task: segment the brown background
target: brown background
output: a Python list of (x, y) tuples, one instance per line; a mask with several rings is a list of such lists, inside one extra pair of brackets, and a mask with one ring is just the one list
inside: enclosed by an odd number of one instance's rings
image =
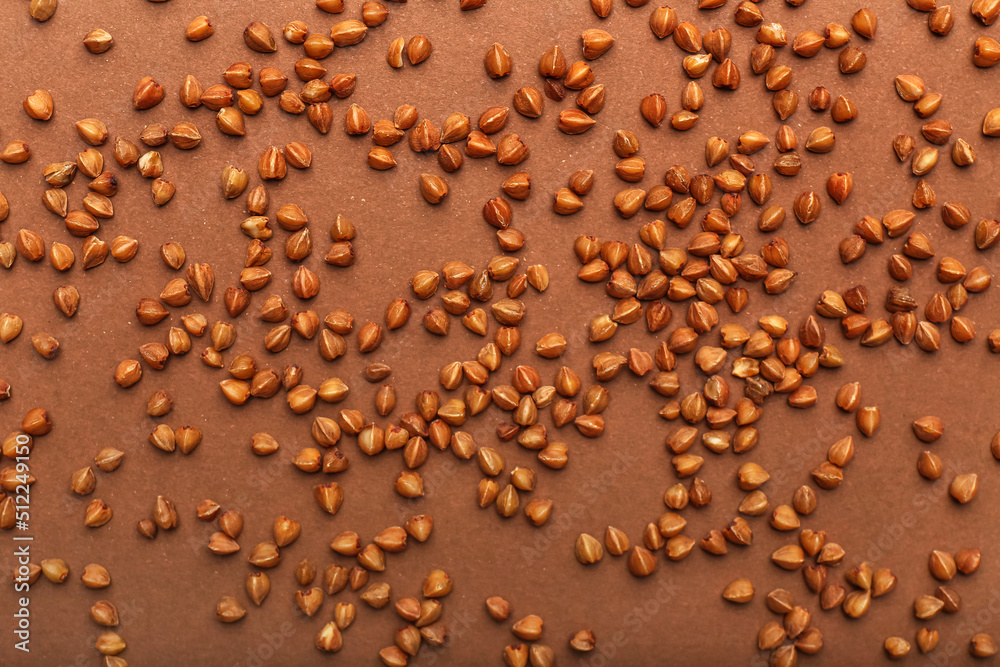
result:
[[(4, 36), (0, 141), (25, 139), (34, 153), (26, 165), (0, 165), (0, 188), (11, 204), (0, 238), (11, 241), (21, 227), (80, 248), (40, 202), (42, 166), (84, 150), (72, 122), (85, 117), (101, 117), (115, 134), (135, 140), (144, 124), (192, 120), (206, 137), (196, 150), (160, 149), (177, 196), (162, 210), (151, 206), (148, 181), (120, 168), (116, 212), (98, 234), (107, 241), (122, 233), (140, 240), (134, 261), (59, 275), (45, 261), (0, 273), (0, 309), (24, 317), (24, 333), (0, 351), (0, 376), (13, 386), (14, 397), (0, 406), (0, 427), (9, 432), (31, 406), (46, 406), (56, 426), (32, 453), (34, 559), (62, 557), (71, 565), (70, 581), (59, 587), (42, 580), (31, 590), (32, 655), (14, 653), (6, 610), (0, 652), (5, 664), (96, 665), (89, 605), (104, 597), (119, 605), (129, 664), (245, 665), (271, 634), (285, 632), (271, 664), (315, 664), (328, 660), (312, 647), (314, 634), (332, 616), (333, 599), (309, 620), (294, 605), (293, 564), (308, 557), (321, 569), (331, 560), (330, 537), (350, 528), (368, 538), (412, 513), (430, 512), (436, 520), (432, 539), (389, 558), (384, 576), (396, 596), (418, 594), (423, 575), (436, 566), (448, 571), (456, 585), (444, 604), (454, 643), (444, 651), (424, 648), (413, 665), (497, 663), (512, 633), (486, 616), (482, 601), (498, 593), (514, 604), (514, 618), (536, 612), (562, 664), (580, 659), (566, 645), (573, 631), (591, 627), (616, 665), (701, 664), (763, 661), (754, 649), (757, 627), (773, 618), (762, 603), (765, 592), (782, 585), (810, 610), (828, 645), (805, 663), (843, 665), (883, 661), (882, 640), (893, 633), (914, 640), (913, 599), (936, 588), (925, 563), (930, 549), (984, 548), (983, 566), (975, 577), (954, 582), (965, 609), (929, 623), (943, 634), (936, 664), (966, 662), (970, 635), (1000, 630), (994, 521), (997, 476), (987, 445), (997, 427), (997, 381), (983, 337), (997, 324), (995, 290), (972, 298), (965, 314), (977, 321), (977, 341), (962, 347), (945, 338), (936, 356), (895, 344), (867, 350), (827, 329), (849, 363), (812, 379), (820, 404), (803, 413), (772, 399), (760, 424), (761, 444), (746, 457), (710, 455), (700, 474), (715, 492), (710, 507), (685, 511), (692, 538), (729, 523), (740, 497), (733, 475), (743, 461), (755, 460), (776, 476), (765, 488), (773, 505), (787, 503), (831, 442), (857, 430), (832, 404), (841, 383), (861, 380), (864, 402), (882, 409), (882, 426), (873, 439), (861, 439), (840, 490), (820, 493), (820, 507), (802, 526), (825, 530), (848, 551), (845, 565), (866, 559), (897, 572), (900, 586), (859, 621), (821, 610), (799, 576), (770, 564), (770, 551), (796, 539), (754, 519), (755, 543), (719, 559), (697, 550), (683, 563), (661, 562), (656, 576), (637, 581), (615, 557), (587, 569), (575, 562), (571, 545), (580, 531), (601, 535), (610, 522), (639, 542), (642, 527), (663, 512), (662, 494), (675, 480), (662, 443), (672, 428), (655, 415), (662, 401), (626, 372), (611, 383), (606, 434), (590, 442), (568, 427), (554, 437), (569, 443), (571, 464), (561, 472), (547, 470), (516, 444), (497, 444), (491, 432), (503, 417), (495, 408), (465, 426), (481, 444), (497, 445), (510, 467), (529, 464), (540, 474), (535, 496), (555, 499), (554, 517), (543, 530), (475, 506), (476, 466), (436, 452), (423, 467), (428, 496), (408, 507), (390, 487), (402, 464), (396, 452), (369, 459), (345, 442), (353, 467), (339, 478), (347, 497), (337, 517), (323, 515), (310, 496), (317, 477), (298, 472), (287, 460), (309, 443), (310, 417), (353, 406), (372, 416), (373, 387), (360, 374), (369, 360), (391, 363), (402, 415), (418, 390), (433, 387), (443, 363), (473, 358), (482, 341), (454, 321), (448, 338), (434, 338), (413, 321), (364, 360), (354, 354), (328, 365), (301, 339), (272, 359), (259, 345), (266, 328), (254, 317), (265, 293), (284, 293), (292, 310), (347, 308), (360, 321), (379, 320), (389, 299), (406, 296), (411, 273), (457, 259), (481, 268), (499, 249), (479, 210), (513, 169), (467, 158), (444, 205), (431, 208), (418, 195), (418, 174), (439, 171), (434, 158), (396, 145), (397, 169), (379, 174), (365, 165), (370, 138), (349, 138), (340, 129), (342, 113), (355, 101), (378, 120), (408, 102), (438, 125), (453, 110), (475, 118), (490, 105), (508, 104), (519, 86), (541, 84), (536, 60), (553, 43), (579, 58), (581, 30), (601, 26), (619, 41), (592, 66), (608, 100), (591, 132), (572, 138), (554, 130), (560, 105), (548, 101), (538, 121), (512, 115), (509, 127), (531, 146), (532, 198), (514, 204), (514, 224), (529, 238), (520, 259), (547, 265), (553, 282), (544, 296), (529, 291), (520, 362), (534, 364), (548, 381), (566, 363), (591, 383), (590, 357), (600, 350), (653, 349), (658, 342), (636, 323), (599, 347), (585, 342), (588, 319), (613, 305), (599, 286), (578, 283), (571, 239), (582, 232), (632, 242), (648, 211), (622, 222), (609, 203), (622, 184), (615, 176), (611, 137), (616, 129), (633, 129), (640, 138), (650, 188), (673, 163), (704, 172), (704, 140), (757, 129), (772, 137), (779, 125), (764, 85), (747, 64), (755, 32), (732, 24), (732, 9), (697, 11), (693, 2), (677, 3), (678, 14), (703, 29), (728, 26), (744, 81), (737, 92), (717, 92), (705, 77), (706, 103), (695, 130), (651, 129), (637, 113), (641, 97), (658, 90), (676, 112), (685, 78), (672, 40), (657, 41), (646, 25), (655, 2), (636, 10), (618, 1), (609, 20), (599, 20), (583, 0), (535, 2), (492, 1), (480, 11), (460, 13), (454, 0), (390, 5), (391, 17), (359, 46), (339, 49), (324, 61), (330, 73), (356, 72), (359, 84), (351, 100), (333, 100), (334, 130), (320, 137), (304, 118), (285, 115), (271, 98), (241, 138), (221, 136), (208, 109), (183, 109), (175, 95), (186, 73), (211, 86), (232, 61), (278, 66), (289, 75), (302, 51), (279, 38), (283, 24), (301, 18), (317, 33), (361, 11), (355, 0), (340, 18), (321, 13), (308, 2), (136, 2), (65, 2), (45, 25), (29, 19), (26, 2), (15, 3), (0, 16)], [(830, 155), (806, 155), (798, 178), (775, 178), (774, 202), (790, 210), (784, 229), (798, 279), (785, 296), (767, 297), (756, 283), (746, 313), (721, 317), (750, 326), (762, 314), (783, 313), (796, 328), (822, 290), (869, 284), (876, 315), (888, 283), (884, 264), (904, 239), (890, 241), (847, 269), (840, 264), (835, 246), (860, 216), (908, 207), (916, 179), (896, 161), (889, 143), (899, 131), (919, 135), (920, 121), (891, 88), (894, 75), (914, 72), (945, 97), (940, 112), (978, 151), (977, 165), (961, 171), (949, 161), (950, 143), (929, 179), (940, 201), (963, 201), (977, 220), (994, 215), (997, 148), (979, 132), (983, 114), (996, 103), (996, 72), (971, 67), (971, 45), (984, 29), (959, 2), (955, 30), (943, 39), (927, 32), (926, 17), (898, 2), (872, 3), (881, 23), (875, 41), (852, 38), (869, 56), (863, 73), (842, 77), (829, 49), (808, 61), (781, 49), (803, 102), (789, 122), (802, 143), (813, 128), (834, 123), (808, 109), (804, 98), (816, 84), (850, 96), (861, 110), (854, 123), (833, 127), (839, 142)], [(176, 276), (157, 256), (160, 243), (179, 241), (192, 262), (210, 262), (216, 271), (215, 299), (178, 310), (225, 318), (220, 294), (237, 280), (247, 239), (238, 231), (246, 200), (222, 201), (218, 176), (227, 162), (253, 171), (262, 149), (297, 139), (313, 148), (313, 167), (268, 185), (273, 208), (294, 201), (309, 214), (317, 250), (305, 263), (321, 275), (322, 292), (307, 306), (289, 294), (292, 265), (280, 255), (286, 232), (275, 232), (274, 281), (238, 320), (239, 339), (225, 358), (250, 350), (262, 364), (302, 364), (308, 384), (339, 375), (353, 388), (347, 403), (293, 417), (280, 397), (232, 408), (216, 388), (226, 371), (206, 369), (196, 357), (206, 340), (126, 392), (112, 382), (114, 366), (145, 342), (166, 340), (167, 322), (149, 329), (135, 322), (134, 305)], [(303, 533), (271, 575), (272, 595), (236, 626), (215, 621), (214, 603), (224, 593), (244, 598), (245, 556), (281, 513), (302, 521)], [(914, 471), (920, 446), (908, 426), (924, 413), (943, 417), (947, 433), (934, 447), (953, 472), (979, 472), (981, 494), (962, 508)], [(373, 665), (401, 622), (391, 609), (370, 610), (351, 593), (341, 593), (359, 607), (337, 662)], [(127, 452), (120, 470), (100, 474), (95, 494), (114, 508), (114, 520), (100, 529), (83, 528), (84, 501), (69, 493), (69, 475), (109, 444)], [(144, 401), (157, 388), (174, 396), (175, 409), (163, 422), (202, 428), (205, 442), (190, 456), (162, 454), (145, 441), (155, 422), (144, 415)], [(245, 512), (241, 554), (221, 559), (205, 549), (210, 527), (194, 519), (194, 506), (206, 496)], [(856, 3), (811, 1), (797, 9), (772, 0), (759, 7), (790, 34), (849, 21)], [(975, 251), (971, 227), (955, 232), (941, 225), (938, 208), (917, 213), (917, 224), (941, 254), (993, 268), (994, 255)], [(350, 270), (324, 266), (325, 233), (337, 213), (355, 221), (359, 259)], [(577, 168), (595, 169), (597, 183), (582, 212), (566, 219), (551, 213), (551, 195)], [(134, 531), (159, 493), (174, 500), (182, 517), (179, 529), (148, 542)], [(435, 48), (428, 62), (394, 72), (383, 59), (391, 39), (426, 34)], [(250, 53), (240, 35), (251, 19), (268, 23), (280, 42), (276, 55)], [(494, 82), (483, 74), (482, 55), (494, 40), (506, 45), (515, 61), (512, 76)], [(164, 84), (168, 98), (152, 111), (132, 111), (131, 88), (146, 74)], [(806, 229), (790, 217), (793, 197), (810, 188), (822, 194), (823, 215)], [(37, 87), (52, 91), (57, 112), (48, 124), (28, 119), (20, 101)], [(571, 347), (562, 360), (544, 361), (529, 352), (533, 341), (552, 330), (566, 334)], [(759, 598), (748, 606), (733, 607), (719, 597), (724, 584), (740, 575), (753, 579)], [(80, 312), (68, 321), (50, 303), (54, 287), (72, 282), (82, 294)], [(837, 170), (854, 173), (854, 194), (839, 208), (824, 192), (826, 177)], [(733, 223), (753, 250), (766, 242), (756, 228), (756, 208), (748, 199)], [(106, 591), (85, 591), (78, 576), (90, 561), (106, 565), (114, 581)], [(921, 305), (937, 290), (932, 261), (919, 263), (911, 286)], [(116, 45), (100, 57), (87, 53), (79, 42), (95, 26), (111, 31)], [(186, 43), (183, 27), (198, 14), (209, 15), (217, 33), (202, 44)], [(39, 330), (56, 335), (63, 347), (54, 362), (36, 356), (28, 339)], [(268, 460), (251, 455), (248, 439), (260, 430), (278, 437), (283, 449)], [(683, 361), (684, 394), (701, 387), (687, 360)], [(78, 206), (87, 181), (80, 175), (68, 189), (72, 206)], [(670, 229), (668, 245), (684, 246), (692, 233)], [(770, 147), (754, 158), (765, 171), (776, 153)], [(11, 570), (10, 545), (0, 552), (4, 572)], [(13, 609), (14, 598), (5, 586), (1, 608)], [(497, 376), (504, 383), (513, 364), (508, 360)]]

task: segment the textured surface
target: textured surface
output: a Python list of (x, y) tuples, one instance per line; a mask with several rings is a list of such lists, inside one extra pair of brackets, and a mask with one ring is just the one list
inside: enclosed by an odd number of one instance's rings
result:
[[(390, 363), (402, 413), (418, 390), (434, 387), (442, 364), (472, 358), (483, 342), (455, 321), (447, 338), (432, 337), (415, 321), (388, 336), (376, 354), (324, 363), (312, 343), (297, 339), (269, 364), (300, 363), (310, 384), (336, 374), (352, 386), (348, 403), (294, 417), (280, 397), (233, 408), (216, 388), (226, 371), (206, 369), (196, 357), (206, 340), (126, 392), (113, 383), (113, 369), (142, 343), (165, 339), (167, 323), (149, 329), (135, 321), (134, 305), (176, 276), (157, 256), (160, 243), (179, 241), (191, 262), (211, 262), (217, 276), (214, 301), (175, 310), (225, 319), (221, 291), (237, 282), (247, 239), (238, 231), (246, 199), (221, 200), (218, 177), (227, 162), (253, 171), (264, 147), (302, 140), (313, 149), (313, 166), (269, 187), (273, 207), (296, 202), (310, 217), (317, 249), (305, 263), (320, 275), (322, 290), (308, 307), (321, 314), (344, 307), (360, 322), (381, 319), (386, 302), (409, 293), (411, 273), (456, 259), (481, 268), (499, 249), (479, 209), (514, 169), (467, 158), (444, 205), (432, 208), (418, 196), (418, 174), (439, 171), (435, 158), (396, 145), (397, 169), (375, 173), (364, 161), (371, 141), (341, 132), (342, 113), (354, 101), (379, 120), (406, 102), (438, 125), (453, 110), (477, 117), (525, 85), (541, 86), (537, 58), (553, 43), (577, 60), (581, 30), (601, 26), (618, 42), (592, 66), (608, 100), (590, 133), (570, 138), (554, 128), (561, 105), (549, 101), (537, 121), (512, 114), (509, 126), (531, 147), (532, 197), (514, 204), (514, 225), (527, 235), (521, 265), (545, 263), (553, 280), (546, 294), (528, 293), (520, 362), (534, 364), (547, 382), (564, 363), (591, 383), (590, 357), (599, 350), (653, 349), (660, 340), (635, 324), (598, 347), (587, 342), (586, 323), (613, 305), (600, 286), (578, 282), (571, 241), (580, 233), (634, 242), (650, 211), (623, 222), (610, 204), (619, 188), (610, 141), (618, 128), (637, 132), (650, 186), (674, 163), (704, 173), (704, 140), (756, 129), (772, 137), (779, 126), (769, 95), (747, 64), (756, 31), (731, 24), (732, 6), (705, 12), (684, 1), (677, 12), (703, 29), (728, 26), (743, 83), (736, 92), (718, 92), (703, 78), (706, 101), (697, 126), (689, 132), (650, 128), (637, 112), (642, 96), (660, 91), (674, 113), (686, 80), (673, 40), (657, 41), (646, 25), (652, 4), (635, 10), (618, 1), (610, 18), (598, 20), (584, 0), (525, 2), (491, 0), (484, 9), (460, 13), (454, 0), (390, 5), (390, 19), (358, 46), (336, 50), (324, 63), (331, 73), (355, 72), (359, 83), (350, 100), (333, 100), (334, 130), (320, 137), (303, 117), (289, 117), (269, 98), (241, 139), (218, 134), (210, 110), (182, 108), (175, 93), (188, 72), (211, 86), (232, 61), (292, 70), (301, 50), (280, 40), (280, 27), (294, 18), (325, 34), (335, 19), (305, 1), (121, 3), (64, 1), (53, 19), (40, 25), (17, 2), (0, 15), (4, 35), (0, 140), (25, 139), (34, 153), (26, 165), (0, 165), (0, 188), (11, 204), (0, 241), (24, 227), (79, 249), (80, 245), (40, 203), (42, 166), (84, 150), (72, 123), (87, 116), (104, 119), (111, 134), (136, 139), (144, 124), (192, 120), (206, 138), (193, 152), (162, 146), (166, 178), (177, 184), (177, 196), (161, 210), (151, 205), (148, 181), (120, 169), (114, 217), (102, 225), (100, 237), (133, 236), (141, 246), (133, 262), (59, 274), (45, 261), (33, 265), (21, 258), (0, 277), (0, 309), (24, 317), (23, 335), (0, 350), (0, 377), (13, 385), (13, 398), (0, 405), (0, 429), (10, 431), (31, 406), (47, 407), (56, 428), (31, 453), (33, 560), (61, 556), (72, 569), (63, 587), (42, 580), (31, 589), (32, 655), (13, 652), (10, 615), (3, 612), (1, 654), (3, 664), (97, 665), (89, 605), (104, 598), (119, 605), (129, 664), (316, 664), (324, 661), (312, 639), (332, 613), (332, 599), (310, 620), (294, 605), (293, 563), (308, 557), (320, 569), (333, 559), (328, 540), (344, 529), (368, 537), (418, 511), (435, 516), (432, 539), (390, 557), (384, 576), (395, 596), (416, 595), (425, 572), (440, 566), (456, 583), (444, 606), (453, 641), (443, 652), (425, 647), (411, 664), (496, 664), (514, 635), (485, 615), (484, 598), (501, 594), (513, 604), (513, 619), (538, 613), (561, 663), (575, 662), (566, 641), (577, 629), (592, 628), (600, 647), (581, 664), (766, 664), (754, 647), (758, 627), (773, 618), (762, 601), (771, 587), (789, 588), (824, 633), (826, 647), (806, 664), (847, 665), (883, 662), (882, 641), (891, 634), (914, 638), (912, 600), (936, 587), (925, 565), (929, 550), (982, 547), (984, 564), (975, 576), (954, 582), (965, 608), (934, 621), (942, 636), (935, 664), (964, 664), (970, 635), (1000, 630), (993, 518), (998, 476), (987, 446), (997, 426), (998, 383), (984, 337), (997, 323), (996, 294), (973, 295), (964, 313), (977, 323), (977, 340), (961, 347), (945, 333), (937, 355), (895, 343), (869, 350), (841, 337), (835, 322), (824, 322), (848, 364), (811, 379), (821, 398), (814, 409), (799, 412), (772, 398), (759, 425), (762, 441), (750, 455), (711, 455), (700, 473), (714, 491), (711, 506), (684, 511), (692, 538), (729, 524), (742, 495), (733, 479), (739, 464), (752, 459), (773, 473), (766, 490), (774, 505), (788, 502), (835, 439), (854, 434), (858, 450), (839, 490), (820, 493), (819, 507), (802, 525), (825, 531), (848, 551), (844, 567), (864, 559), (897, 572), (900, 585), (858, 622), (821, 609), (798, 573), (781, 571), (768, 560), (771, 550), (796, 540), (753, 518), (754, 544), (717, 558), (699, 550), (639, 581), (613, 556), (585, 569), (572, 556), (575, 535), (616, 525), (639, 543), (643, 526), (664, 511), (662, 492), (676, 481), (663, 441), (673, 427), (656, 416), (662, 400), (626, 371), (611, 383), (605, 435), (591, 442), (566, 427), (571, 463), (564, 471), (548, 471), (516, 443), (496, 444), (492, 429), (506, 416), (493, 408), (464, 428), (502, 451), (509, 465), (532, 465), (540, 476), (535, 496), (554, 499), (554, 516), (543, 530), (475, 506), (476, 465), (433, 450), (422, 471), (429, 493), (419, 501), (403, 503), (390, 484), (403, 465), (397, 452), (369, 459), (345, 441), (352, 468), (338, 478), (347, 497), (336, 518), (321, 513), (310, 495), (315, 479), (289, 465), (290, 453), (310, 444), (310, 418), (351, 406), (371, 415), (375, 389), (360, 373), (369, 360)], [(803, 171), (791, 180), (776, 175), (773, 202), (789, 208), (798, 192), (819, 191), (823, 215), (808, 228), (789, 218), (780, 233), (788, 240), (797, 281), (785, 295), (770, 298), (754, 283), (748, 308), (735, 317), (720, 303), (721, 318), (750, 326), (763, 314), (782, 314), (797, 328), (822, 290), (868, 284), (876, 315), (889, 282), (884, 265), (905, 239), (892, 239), (850, 267), (841, 266), (836, 246), (861, 216), (909, 207), (915, 179), (892, 153), (891, 140), (899, 131), (919, 136), (920, 121), (891, 87), (895, 74), (916, 73), (945, 98), (939, 114), (976, 147), (979, 162), (962, 172), (944, 154), (929, 179), (941, 201), (962, 201), (977, 220), (996, 214), (997, 147), (979, 131), (983, 114), (995, 104), (996, 70), (974, 70), (969, 57), (974, 36), (989, 33), (959, 5), (954, 31), (942, 39), (927, 32), (926, 18), (899, 1), (871, 3), (880, 20), (876, 40), (853, 39), (869, 56), (863, 73), (843, 77), (828, 49), (809, 61), (781, 48), (777, 62), (792, 65), (801, 107), (788, 121), (802, 143), (812, 128), (827, 124), (838, 134), (830, 155), (803, 154)], [(225, 593), (244, 599), (245, 556), (281, 513), (302, 521), (303, 533), (274, 572), (269, 600), (232, 627), (215, 621), (215, 601)], [(961, 507), (947, 496), (947, 479), (932, 484), (915, 473), (919, 444), (908, 425), (924, 413), (942, 417), (947, 434), (933, 447), (952, 471), (980, 473), (980, 497)], [(127, 452), (119, 471), (99, 474), (96, 493), (116, 514), (102, 529), (83, 528), (84, 501), (69, 492), (69, 475), (109, 444)], [(372, 610), (345, 591), (359, 609), (337, 662), (372, 665), (401, 622), (391, 609)], [(190, 456), (162, 454), (145, 441), (156, 422), (144, 415), (145, 399), (160, 388), (176, 400), (166, 423), (201, 427), (205, 442)], [(206, 496), (245, 513), (241, 554), (220, 559), (204, 548), (212, 528), (194, 519), (194, 506)], [(799, 9), (771, 0), (759, 7), (790, 34), (851, 19), (856, 3), (811, 0)], [(993, 269), (995, 256), (974, 249), (972, 225), (955, 232), (941, 225), (938, 206), (918, 213), (914, 230), (927, 233), (939, 253)], [(832, 402), (837, 386), (861, 380), (864, 403), (881, 407), (882, 428), (867, 440)], [(356, 223), (358, 262), (346, 270), (323, 265), (326, 229), (338, 213)], [(551, 213), (551, 194), (583, 167), (596, 170), (596, 184), (581, 213), (565, 218)], [(804, 99), (817, 84), (850, 96), (861, 113), (841, 127), (809, 109)], [(431, 39), (434, 54), (421, 66), (392, 70), (384, 62), (389, 41), (418, 33)], [(149, 543), (134, 530), (159, 493), (174, 500), (181, 526)], [(267, 326), (255, 317), (263, 292), (238, 320), (237, 351), (267, 356), (260, 343)], [(288, 288), (294, 266), (280, 255), (286, 233), (277, 229), (270, 292), (285, 294), (291, 310), (304, 309)], [(269, 23), (280, 41), (276, 55), (250, 53), (240, 35), (251, 19)], [(482, 55), (494, 40), (506, 45), (515, 61), (511, 77), (494, 82), (483, 74)], [(132, 111), (131, 88), (146, 74), (163, 84), (167, 99), (151, 111)], [(52, 91), (57, 112), (48, 124), (30, 120), (20, 101), (37, 87)], [(552, 330), (566, 334), (570, 349), (561, 360), (545, 361), (531, 353), (533, 341)], [(67, 321), (50, 303), (54, 287), (72, 282), (83, 296), (78, 315)], [(747, 198), (733, 225), (754, 252), (767, 240), (756, 228), (756, 208)], [(737, 607), (720, 599), (725, 583), (748, 576), (759, 591), (753, 604)], [(940, 287), (931, 261), (918, 262), (910, 287), (922, 305)], [(825, 195), (826, 177), (837, 170), (854, 173), (854, 193), (842, 207)], [(114, 581), (106, 591), (85, 591), (77, 577), (90, 561), (106, 565)], [(93, 26), (110, 30), (116, 45), (100, 57), (86, 53), (79, 40)], [(197, 13), (211, 16), (216, 35), (198, 45), (184, 41), (183, 28)], [(40, 359), (28, 340), (37, 331), (51, 332), (63, 345), (56, 361)], [(249, 452), (249, 438), (260, 430), (276, 436), (283, 449), (264, 460)], [(686, 232), (669, 226), (667, 245), (685, 246), (704, 210)], [(683, 360), (683, 395), (702, 386), (690, 362)], [(2, 571), (12, 569), (10, 533), (0, 534)], [(68, 189), (72, 209), (86, 191), (80, 175)], [(770, 146), (754, 158), (767, 171), (776, 151)], [(5, 585), (0, 606), (11, 609), (15, 598)], [(674, 305), (674, 327), (683, 320), (684, 306)], [(360, 11), (351, 0), (344, 19)]]

